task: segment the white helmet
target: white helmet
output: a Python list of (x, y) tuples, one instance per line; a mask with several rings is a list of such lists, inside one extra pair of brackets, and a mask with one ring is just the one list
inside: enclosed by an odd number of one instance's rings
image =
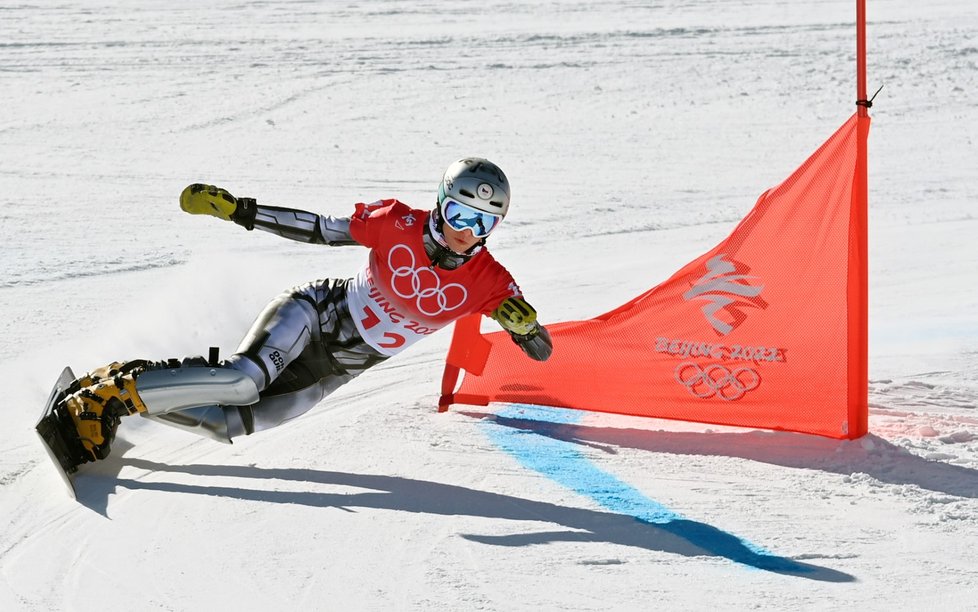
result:
[(450, 198), (481, 211), (502, 217), (507, 214), (510, 201), (510, 187), (508, 179), (499, 167), (487, 159), (473, 157), (459, 160), (450, 165), (446, 171), (438, 189), (438, 207), (444, 219), (445, 212), (445, 200)]

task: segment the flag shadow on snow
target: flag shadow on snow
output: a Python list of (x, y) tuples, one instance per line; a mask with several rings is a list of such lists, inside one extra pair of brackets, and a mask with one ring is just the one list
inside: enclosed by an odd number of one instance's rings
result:
[(525, 546), (558, 542), (603, 542), (687, 556), (711, 556), (724, 558), (766, 571), (828, 582), (853, 582), (855, 577), (842, 572), (786, 558), (755, 552), (736, 537), (704, 523), (688, 520), (657, 524), (637, 520), (631, 516), (609, 512), (575, 508), (453, 485), (393, 476), (345, 473), (307, 469), (284, 469), (212, 465), (168, 465), (140, 459), (123, 459), (124, 464), (142, 470), (188, 474), (195, 476), (297, 481), (321, 485), (348, 486), (372, 491), (348, 493), (278, 491), (248, 488), (125, 479), (116, 480), (115, 485), (132, 490), (147, 490), (213, 496), (269, 503), (293, 504), (353, 511), (358, 507), (446, 516), (469, 516), (518, 521), (551, 522), (566, 528), (561, 530), (502, 536), (462, 534), (466, 539), (487, 544), (507, 546)]
[(812, 469), (843, 475), (864, 473), (881, 482), (896, 485), (914, 485), (926, 490), (967, 498), (978, 498), (978, 470), (921, 457), (872, 434), (854, 441), (840, 440), (791, 432), (755, 431), (728, 433), (675, 432), (638, 429), (587, 426), (474, 412), (458, 412), (471, 418), (488, 419), (499, 426), (527, 431), (553, 439), (598, 449), (614, 455), (617, 447), (683, 455), (718, 456), (739, 458), (792, 468)]

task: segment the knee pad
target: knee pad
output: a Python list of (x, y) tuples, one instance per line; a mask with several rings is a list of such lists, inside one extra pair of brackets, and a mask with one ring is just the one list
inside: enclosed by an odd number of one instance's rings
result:
[[(314, 341), (318, 341), (320, 333), (320, 322), (315, 300), (306, 292), (295, 290), (280, 296), (270, 303), (260, 315), (236, 351), (236, 355), (246, 356), (261, 372), (248, 371), (250, 375), (259, 385), (259, 389), (265, 389), (293, 361)], [(234, 364), (235, 368), (246, 369), (248, 364)]]

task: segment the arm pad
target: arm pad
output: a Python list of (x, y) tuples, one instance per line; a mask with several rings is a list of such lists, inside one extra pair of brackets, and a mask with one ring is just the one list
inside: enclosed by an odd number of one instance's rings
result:
[(358, 244), (350, 234), (350, 217), (324, 216), (296, 209), (284, 208), (257, 204), (254, 199), (238, 198), (238, 208), (232, 217), (233, 221), (249, 230), (258, 229), (292, 240), (309, 243), (333, 246), (354, 245)]
[(185, 188), (180, 197), (180, 207), (186, 212), (193, 214), (204, 214), (232, 221), (250, 231), (256, 228), (296, 241), (334, 246), (359, 244), (352, 238), (349, 230), (350, 218), (326, 216), (295, 209), (258, 205), (254, 198), (235, 197), (226, 190), (215, 186), (196, 183)]

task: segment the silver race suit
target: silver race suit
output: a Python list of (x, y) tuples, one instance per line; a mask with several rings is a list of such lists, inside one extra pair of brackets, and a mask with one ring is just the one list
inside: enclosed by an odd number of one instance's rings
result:
[[(234, 354), (220, 365), (248, 375), (258, 389), (260, 397), (256, 403), (243, 406), (213, 404), (180, 409), (145, 416), (225, 442), (235, 437), (271, 428), (304, 414), (328, 395), (366, 370), (388, 358), (363, 341), (356, 329), (348, 308), (347, 289), (352, 279), (322, 279), (286, 291), (270, 303), (258, 317)], [(319, 215), (298, 210), (250, 204), (254, 209), (254, 218), (240, 224), (249, 229), (259, 229), (296, 241), (334, 246), (356, 245), (349, 231), (350, 219)], [(175, 396), (180, 390), (168, 389)], [(195, 367), (191, 360), (186, 367)], [(142, 376), (152, 378), (152, 372)]]

